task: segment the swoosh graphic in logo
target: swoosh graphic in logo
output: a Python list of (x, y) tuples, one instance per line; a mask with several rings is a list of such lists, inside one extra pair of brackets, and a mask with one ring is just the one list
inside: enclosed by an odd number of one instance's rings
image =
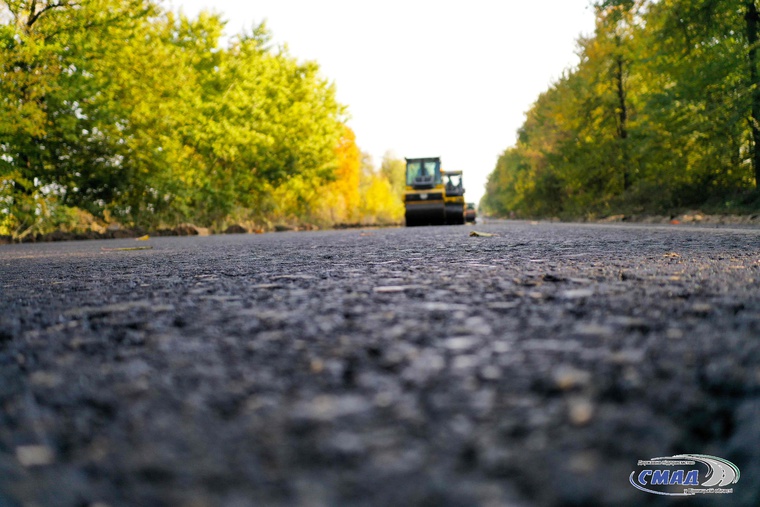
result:
[(701, 485), (704, 487), (724, 487), (738, 482), (740, 475), (739, 469), (731, 462), (722, 458), (709, 455), (693, 454), (675, 455), (671, 459), (687, 459), (703, 463), (710, 468), (706, 476), (709, 479)]

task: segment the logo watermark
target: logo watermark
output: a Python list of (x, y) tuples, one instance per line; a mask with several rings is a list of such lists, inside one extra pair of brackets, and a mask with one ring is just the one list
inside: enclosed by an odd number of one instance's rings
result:
[(642, 491), (653, 494), (671, 496), (691, 496), (705, 494), (729, 494), (733, 493), (732, 485), (737, 483), (740, 477), (740, 472), (738, 467), (730, 461), (715, 456), (698, 454), (684, 454), (668, 457), (659, 457), (648, 460), (638, 460), (638, 466), (644, 468), (631, 473), (629, 480), (634, 487)]

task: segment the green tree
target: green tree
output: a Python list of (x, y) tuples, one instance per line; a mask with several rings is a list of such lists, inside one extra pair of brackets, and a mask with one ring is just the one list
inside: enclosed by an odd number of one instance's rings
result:
[[(73, 2), (65, 1), (31, 1), (1, 2), (0, 9), (5, 23), (0, 26), (0, 170), (13, 190), (13, 212), (24, 215), (22, 203), (30, 196), (41, 196), (51, 204), (57, 201), (89, 207), (102, 207), (102, 203), (112, 200), (127, 177), (120, 164), (120, 154), (113, 142), (113, 135), (120, 127), (119, 121), (103, 103), (103, 90), (98, 81), (97, 67), (111, 52), (120, 49), (119, 42), (154, 11), (152, 4), (136, 0), (124, 1), (109, 0)], [(42, 206), (37, 205), (33, 215), (43, 220), (46, 214)], [(27, 223), (28, 215), (18, 220)]]
[(310, 212), (314, 189), (335, 178), (338, 165), (336, 150), (344, 131), (344, 108), (336, 100), (333, 86), (320, 76), (316, 62), (299, 62), (283, 49), (271, 48), (269, 33), (262, 24), (238, 36), (227, 49), (218, 46), (225, 23), (217, 16), (204, 13), (193, 19), (160, 9), (160, 5), (148, 0), (91, 0), (50, 2), (30, 0), (0, 3), (0, 210), (3, 228), (30, 233), (41, 224), (54, 206), (78, 207), (99, 215), (146, 226), (190, 220), (205, 224), (220, 224), (232, 214), (254, 216), (273, 210), (272, 189), (290, 185), (301, 214)]
[[(343, 132), (343, 107), (336, 101), (334, 87), (319, 76), (319, 67), (313, 62), (300, 63), (283, 50), (273, 51), (268, 45), (268, 34), (264, 26), (257, 26), (251, 33), (241, 35), (223, 55), (215, 71), (203, 73), (202, 97), (198, 106), (198, 125), (191, 125), (186, 131), (186, 144), (204, 161), (203, 190), (197, 194), (194, 206), (212, 220), (224, 217), (237, 205), (261, 212), (266, 210), (261, 195), (295, 177), (304, 183), (297, 188), (312, 189), (334, 178), (337, 162), (335, 151)], [(302, 198), (303, 209), (299, 212), (307, 213), (310, 208)]]
[(516, 146), (505, 152), (491, 177), (485, 203), (493, 208), (531, 214), (565, 214), (573, 216), (628, 211), (658, 211), (724, 201), (757, 185), (759, 159), (757, 146), (760, 141), (760, 95), (757, 66), (758, 14), (754, 1), (710, 0), (609, 0), (596, 2), (597, 26), (593, 36), (579, 40), (580, 61), (539, 97), (527, 115)]

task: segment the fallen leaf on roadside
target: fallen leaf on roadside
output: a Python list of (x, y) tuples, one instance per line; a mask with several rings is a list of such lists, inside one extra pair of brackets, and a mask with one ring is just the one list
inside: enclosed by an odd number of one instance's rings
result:
[(136, 241), (146, 241), (150, 239), (150, 237), (149, 235), (146, 235), (136, 238)]
[(103, 251), (127, 251), (148, 250), (153, 249), (153, 246), (146, 246), (142, 247), (135, 247), (117, 248), (113, 248), (101, 247), (102, 252)]
[(476, 231), (471, 231), (469, 235), (471, 237), (493, 237), (496, 235), (494, 234)]

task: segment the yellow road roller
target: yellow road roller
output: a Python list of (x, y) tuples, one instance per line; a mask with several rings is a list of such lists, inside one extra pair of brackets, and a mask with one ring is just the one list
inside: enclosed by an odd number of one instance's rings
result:
[(406, 226), (457, 224), (465, 224), (465, 204), (462, 171), (442, 171), (441, 166), (441, 161), (439, 157), (430, 157), (426, 158), (406, 158), (406, 188), (404, 196)]
[(444, 199), (444, 186), (441, 168), (441, 161), (439, 157), (430, 157), (426, 158), (406, 158), (406, 188), (404, 196), (406, 226), (439, 225), (445, 224), (446, 217)]
[(443, 171), (445, 216), (445, 224), (460, 225), (465, 223), (465, 203), (464, 194), (465, 190), (463, 186), (462, 175), (462, 171)]

